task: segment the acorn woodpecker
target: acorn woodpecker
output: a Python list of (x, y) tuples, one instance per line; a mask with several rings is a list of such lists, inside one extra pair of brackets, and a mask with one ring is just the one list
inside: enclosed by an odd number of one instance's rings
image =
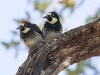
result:
[(62, 26), (60, 22), (58, 14), (54, 11), (53, 11), (51, 12), (50, 12), (45, 16), (42, 18), (46, 18), (46, 21), (43, 27), (42, 31), (43, 39), (46, 40), (53, 38), (61, 34), (62, 34)]
[(17, 29), (20, 29), (20, 36), (21, 40), (25, 43), (25, 45), (29, 48), (35, 44), (36, 43), (43, 40), (42, 35), (42, 33), (38, 26), (35, 24), (30, 23), (29, 21), (25, 20), (26, 21), (22, 21), (20, 25)]

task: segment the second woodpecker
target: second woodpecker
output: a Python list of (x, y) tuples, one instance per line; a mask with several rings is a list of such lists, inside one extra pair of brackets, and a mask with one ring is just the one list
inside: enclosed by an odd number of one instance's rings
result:
[(46, 21), (44, 25), (42, 30), (42, 34), (45, 41), (46, 40), (51, 39), (61, 34), (62, 34), (62, 26), (60, 22), (58, 14), (54, 11), (53, 12), (49, 12), (46, 16), (43, 17), (46, 18)]
[(20, 29), (20, 36), (21, 40), (25, 43), (25, 45), (29, 48), (38, 42), (43, 40), (42, 37), (42, 32), (41, 31), (36, 24), (33, 24), (28, 21), (24, 20), (26, 21), (21, 22), (20, 26), (16, 29)]

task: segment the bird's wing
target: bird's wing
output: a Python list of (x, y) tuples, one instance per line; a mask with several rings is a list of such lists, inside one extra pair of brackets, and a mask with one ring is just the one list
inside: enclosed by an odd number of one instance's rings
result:
[(47, 33), (45, 28), (44, 27), (43, 25), (42, 32), (43, 40), (45, 38)]
[(34, 30), (38, 33), (42, 35), (42, 33), (39, 27), (35, 24), (33, 24), (34, 28)]

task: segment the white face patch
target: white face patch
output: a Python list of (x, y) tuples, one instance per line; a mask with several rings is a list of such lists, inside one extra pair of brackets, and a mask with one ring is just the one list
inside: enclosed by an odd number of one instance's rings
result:
[(51, 24), (55, 24), (57, 21), (57, 19), (53, 17), (52, 16), (52, 21), (50, 21), (46, 20)]
[(25, 30), (21, 32), (26, 33), (31, 30), (30, 29), (30, 28), (23, 27), (25, 28)]
[(54, 24), (58, 21), (57, 20), (56, 18), (51, 16), (52, 13), (48, 13), (48, 16), (49, 14), (52, 18), (52, 21), (48, 21), (48, 20), (47, 18), (47, 22), (51, 23), (49, 24)]

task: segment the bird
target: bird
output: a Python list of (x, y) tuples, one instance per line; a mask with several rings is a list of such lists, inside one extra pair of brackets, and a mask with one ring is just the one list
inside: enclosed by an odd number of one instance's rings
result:
[(35, 24), (33, 24), (27, 20), (25, 20), (21, 22), (19, 27), (16, 29), (20, 29), (20, 37), (21, 39), (25, 44), (28, 48), (30, 48), (35, 44), (38, 42), (43, 40), (42, 35), (42, 33), (38, 26)]
[(51, 11), (53, 12), (49, 12), (46, 16), (42, 17), (46, 19), (46, 22), (45, 22), (43, 27), (42, 30), (43, 39), (45, 40), (49, 40), (54, 38), (62, 34), (62, 26), (60, 22), (59, 16), (55, 11)]

